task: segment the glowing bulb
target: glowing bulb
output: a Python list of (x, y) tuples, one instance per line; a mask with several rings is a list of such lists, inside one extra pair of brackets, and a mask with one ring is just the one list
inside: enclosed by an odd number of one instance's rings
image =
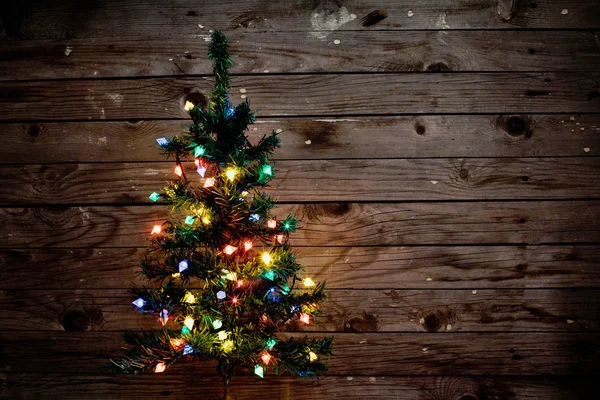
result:
[(225, 276), (225, 279), (232, 281), (236, 280), (237, 276), (236, 273), (232, 272), (227, 272)]
[(204, 188), (206, 188), (214, 186), (215, 182), (215, 178), (213, 177), (209, 178), (207, 178), (204, 184)]
[(275, 236), (276, 241), (281, 244), (284, 242), (284, 236), (283, 234), (279, 234)]
[(268, 365), (272, 357), (268, 352), (263, 352), (262, 356), (261, 354), (261, 359), (265, 365)]
[(167, 137), (156, 138), (157, 143), (161, 146), (165, 146), (168, 145), (169, 141), (169, 138)]
[(264, 370), (262, 366), (258, 365), (256, 367), (255, 365), (254, 373), (259, 376), (259, 377), (264, 378)]
[(177, 350), (182, 347), (185, 343), (185, 341), (179, 338), (171, 338), (170, 341), (172, 347)]
[(232, 245), (227, 245), (224, 250), (224, 252), (228, 255), (230, 255), (237, 250), (237, 247), (231, 246)]
[(186, 101), (184, 106), (184, 110), (189, 112), (190, 111), (196, 106), (191, 102), (190, 101)]
[(193, 349), (191, 345), (190, 344), (186, 344), (184, 347), (183, 351), (183, 355), (186, 355), (193, 352)]
[(190, 332), (190, 330), (185, 326), (183, 326), (181, 332), (183, 334), (189, 334)]
[(217, 319), (215, 320), (214, 320), (212, 324), (214, 329), (220, 329), (222, 326), (222, 321)]
[(239, 288), (243, 286), (244, 285), (244, 281), (242, 280), (238, 280), (237, 283), (237, 287)]
[(205, 217), (202, 217), (202, 222), (206, 225), (210, 224), (210, 218), (207, 217), (207, 216), (203, 216)]
[(216, 297), (221, 300), (225, 299), (226, 295), (227, 294), (223, 291), (219, 291), (218, 293), (217, 291)]
[(158, 363), (155, 368), (155, 373), (161, 373), (165, 371), (166, 367), (166, 365), (165, 364), (161, 362), (162, 363)]
[(227, 339), (228, 335), (228, 332), (224, 331), (219, 331), (218, 334), (218, 338), (219, 340), (223, 340)]
[(159, 316), (160, 314), (159, 320), (160, 320), (162, 325), (165, 326), (167, 323), (169, 318), (168, 311), (165, 309), (164, 309), (160, 312)]
[(272, 350), (277, 343), (275, 340), (271, 338), (266, 342), (266, 346), (270, 349), (268, 350)]
[(249, 251), (253, 246), (253, 242), (251, 241), (245, 241), (244, 244), (245, 251)]
[(179, 176), (182, 176), (183, 172), (183, 171), (180, 165), (177, 165), (174, 170), (175, 174)]
[(192, 330), (195, 322), (193, 318), (191, 317), (186, 317), (184, 321), (184, 325), (189, 329)]
[(232, 303), (235, 304), (237, 304), (238, 300), (237, 297), (233, 297), (232, 299)]
[(308, 314), (304, 313), (303, 312), (300, 316), (300, 320), (304, 323), (308, 325), (309, 323), (310, 325), (310, 316)]
[(177, 278), (176, 279), (181, 277), (181, 273), (177, 272), (178, 273), (173, 273), (172, 276), (173, 278)]
[(232, 351), (234, 348), (234, 342), (231, 340), (225, 340), (222, 345), (223, 351), (227, 353)]
[(270, 176), (272, 175), (272, 167), (269, 165), (264, 165), (262, 170), (263, 174)]
[(249, 192), (244, 190), (244, 191), (241, 192), (241, 196), (244, 197), (246, 197), (249, 193)]
[(276, 221), (277, 220), (271, 219), (267, 221), (267, 224), (268, 228), (273, 229), (275, 229), (277, 224)]
[(188, 292), (184, 298), (183, 302), (190, 304), (194, 303), (195, 301), (196, 300), (194, 295), (190, 292)]
[(160, 198), (160, 194), (156, 193), (158, 192), (154, 192), (149, 196), (150, 200), (151, 200), (155, 202), (159, 200)]
[(256, 214), (252, 214), (249, 218), (251, 221), (258, 222), (260, 218), (260, 215), (255, 213)]
[(303, 284), (307, 287), (311, 287), (315, 286), (315, 285), (314, 281), (310, 278), (306, 278), (303, 280)]
[(198, 166), (198, 168), (196, 170), (198, 174), (202, 177), (204, 177), (207, 170), (204, 166)]
[(226, 174), (227, 178), (231, 181), (233, 181), (235, 178), (236, 174), (236, 170), (232, 168), (228, 168), (230, 169), (227, 169)]
[(267, 265), (269, 265), (272, 260), (272, 257), (268, 254), (270, 253), (264, 253), (262, 256), (262, 261)]
[(188, 269), (188, 265), (189, 267), (187, 260), (183, 260), (178, 264), (179, 272), (183, 272), (184, 270)]
[(152, 228), (151, 234), (160, 234), (162, 230), (160, 225), (154, 225), (153, 230)]
[(315, 353), (311, 351), (310, 353), (309, 351), (309, 361), (312, 362), (316, 361), (318, 358), (318, 357)]
[(144, 299), (140, 298), (139, 298), (132, 302), (136, 307), (140, 308), (144, 307), (146, 303)]
[(194, 156), (197, 157), (203, 156), (205, 154), (206, 150), (204, 147), (199, 145), (200, 146), (195, 147), (194, 152)]
[(195, 218), (192, 216), (186, 216), (185, 221), (186, 224), (191, 225), (194, 223)]
[(270, 270), (271, 271), (268, 271), (264, 274), (266, 278), (270, 280), (274, 280), (275, 279), (275, 275), (274, 271)]

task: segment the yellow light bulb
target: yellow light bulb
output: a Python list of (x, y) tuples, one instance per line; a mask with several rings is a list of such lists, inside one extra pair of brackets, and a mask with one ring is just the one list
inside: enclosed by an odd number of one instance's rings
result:
[(191, 331), (194, 325), (194, 319), (190, 317), (186, 317), (184, 321), (184, 325)]
[(231, 340), (225, 340), (222, 345), (223, 351), (227, 353), (232, 351), (234, 348), (234, 342)]
[(236, 170), (232, 168), (228, 168), (230, 169), (227, 169), (226, 174), (227, 178), (231, 181), (233, 181), (236, 175)]
[(184, 110), (186, 111), (190, 111), (191, 110), (195, 107), (193, 103), (189, 101), (186, 101), (184, 106)]
[(311, 351), (309, 354), (309, 361), (312, 362), (316, 361), (318, 358), (318, 357), (315, 353)]
[(190, 292), (189, 294), (188, 292), (184, 299), (184, 303), (185, 302), (189, 304), (196, 302), (195, 301), (195, 296)]
[(272, 259), (272, 258), (268, 253), (264, 253), (262, 256), (262, 258), (263, 262), (267, 265), (269, 265)]
[(209, 217), (205, 216), (203, 217), (202, 218), (202, 222), (206, 225), (210, 224), (210, 222), (211, 222)]
[(303, 280), (303, 284), (307, 287), (311, 287), (315, 286), (315, 285), (314, 281), (310, 278), (306, 278)]
[(181, 273), (177, 272), (178, 273), (173, 273), (172, 276), (174, 278), (179, 278), (181, 277)]

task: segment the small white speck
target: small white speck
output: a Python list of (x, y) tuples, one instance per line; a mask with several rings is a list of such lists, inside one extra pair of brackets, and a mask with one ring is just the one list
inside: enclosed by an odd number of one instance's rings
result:
[(240, 91), (240, 93), (245, 93), (248, 91), (244, 88), (242, 88), (238, 91)]
[(241, 97), (239, 98), (246, 99), (247, 96), (244, 94), (243, 94), (239, 96)]
[(431, 183), (435, 185), (436, 184), (439, 182), (437, 181), (432, 180)]
[(574, 121), (575, 119), (575, 117), (570, 117), (570, 120)]
[(580, 123), (578, 122), (576, 122), (576, 125), (580, 125)]
[(173, 58), (170, 58), (167, 60), (172, 61), (173, 61)]
[(425, 319), (423, 317), (421, 318), (420, 318), (419, 322), (420, 324), (424, 324), (425, 323)]
[(337, 39), (335, 39), (333, 43), (337, 45), (341, 43), (341, 41)]
[(576, 321), (569, 319), (567, 319), (567, 323), (570, 324), (572, 324)]
[(472, 290), (472, 294), (474, 295), (477, 294), (477, 290)]
[(362, 339), (364, 340), (359, 341), (359, 344), (366, 344), (367, 342), (367, 340)]
[(422, 350), (425, 354), (426, 353), (428, 352), (428, 348), (422, 348)]
[(67, 56), (71, 55), (70, 54), (73, 50), (73, 48), (69, 46), (67, 46), (64, 52), (65, 55)]
[(369, 380), (370, 383), (375, 383), (376, 381), (376, 377), (370, 377)]
[(198, 24), (198, 27), (202, 29), (203, 27), (204, 29), (204, 25), (200, 24)]
[(452, 325), (451, 324), (447, 324), (446, 326), (446, 330), (449, 331), (452, 329)]
[(264, 73), (269, 73), (269, 70), (264, 70)]
[(305, 143), (306, 145), (310, 145), (312, 143), (311, 140), (306, 140)]
[(95, 70), (94, 75), (97, 75), (98, 73), (98, 71), (96, 71)]
[(256, 126), (255, 128), (253, 128), (254, 131), (258, 131), (257, 130)]
[(426, 281), (432, 281), (432, 278), (427, 278)]
[(277, 133), (281, 133), (284, 131), (282, 129), (278, 129), (274, 132)]
[(348, 376), (347, 379), (348, 381), (352, 381), (353, 379), (353, 377), (352, 376)]
[(209, 29), (209, 33), (212, 33), (213, 32), (212, 28), (210, 31)]
[(569, 10), (568, 12), (568, 9), (563, 9), (561, 12), (562, 15), (564, 15), (568, 14)]
[(586, 147), (582, 150), (585, 150), (583, 151), (587, 153), (590, 152), (591, 149), (588, 147)]
[(412, 17), (414, 14), (415, 13), (411, 10), (409, 10), (407, 14), (408, 17)]
[(583, 127), (581, 127), (580, 130), (583, 131), (586, 129)]

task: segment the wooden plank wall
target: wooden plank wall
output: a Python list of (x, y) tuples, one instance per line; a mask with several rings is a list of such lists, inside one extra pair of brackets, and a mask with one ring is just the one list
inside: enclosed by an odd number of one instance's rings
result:
[(10, 0), (0, 5), (0, 134), (0, 397), (14, 399), (76, 399), (220, 398), (221, 389), (212, 364), (178, 365), (164, 374), (125, 378), (110, 374), (101, 364), (119, 354), (121, 330), (155, 327), (132, 310), (126, 288), (135, 280), (151, 225), (167, 217), (166, 208), (148, 203), (147, 195), (169, 178), (171, 164), (158, 155), (154, 138), (184, 130), (186, 98), (202, 103), (211, 84), (210, 66), (205, 57), (210, 28), (226, 30), (237, 58), (232, 96), (236, 102), (247, 96), (261, 117), (249, 132), (252, 141), (273, 129), (283, 129), (284, 147), (278, 152), (273, 193), (281, 199), (281, 214), (294, 210), (304, 228), (291, 239), (300, 260), (316, 280), (328, 279), (330, 296), (323, 316), (308, 328), (295, 327), (289, 335), (335, 333), (335, 357), (330, 360), (330, 374), (318, 383), (269, 376), (262, 381), (244, 371), (233, 380), (235, 399), (463, 399), (593, 399), (600, 362), (600, 224), (600, 36), (600, 2), (592, 0), (430, 0), (286, 1)]

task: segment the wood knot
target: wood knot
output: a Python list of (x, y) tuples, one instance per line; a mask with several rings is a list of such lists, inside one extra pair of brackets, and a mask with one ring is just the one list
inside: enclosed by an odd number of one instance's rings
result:
[(425, 126), (420, 123), (421, 122), (416, 122), (415, 125), (415, 129), (417, 134), (420, 135), (424, 135), (426, 131), (426, 130)]
[(519, 136), (525, 133), (527, 127), (527, 123), (522, 117), (514, 116), (509, 118), (506, 122), (507, 131), (510, 135), (515, 136)]
[(189, 89), (183, 91), (188, 93), (187, 94), (184, 101), (184, 104), (187, 100), (197, 106), (205, 107), (207, 104), (207, 100), (205, 95), (199, 92), (193, 91)]
[(367, 27), (372, 26), (378, 23), (388, 17), (388, 15), (386, 11), (380, 10), (375, 10), (361, 18), (362, 26)]
[(40, 126), (36, 125), (30, 125), (27, 130), (28, 134), (32, 137), (38, 137), (41, 131), (41, 130)]
[(77, 309), (66, 311), (66, 313), (63, 316), (62, 321), (62, 325), (65, 331), (72, 332), (83, 332), (89, 330), (90, 321), (89, 317), (85, 311)]
[(519, 221), (520, 224), (524, 224), (526, 221), (526, 219), (524, 218), (520, 218)]
[(451, 71), (451, 68), (444, 63), (442, 62), (437, 62), (427, 66), (426, 69), (427, 72), (442, 72)]
[(529, 48), (528, 50), (529, 54), (533, 54), (532, 55), (536, 54), (536, 50), (532, 48)]
[(461, 169), (459, 173), (460, 178), (464, 179), (468, 178), (469, 172), (468, 174), (468, 170), (464, 169)]
[(432, 314), (427, 315), (424, 320), (424, 325), (428, 332), (434, 332), (439, 330), (441, 326), (441, 321), (438, 317), (438, 316), (432, 313)]

